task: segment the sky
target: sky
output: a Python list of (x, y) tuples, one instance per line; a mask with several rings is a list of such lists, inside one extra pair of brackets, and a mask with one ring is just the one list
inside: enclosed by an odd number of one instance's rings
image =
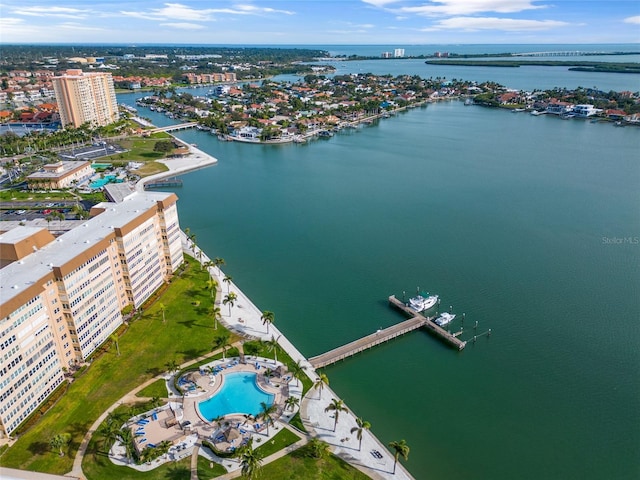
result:
[(139, 0), (0, 0), (0, 44), (22, 43), (197, 44), (277, 45), (346, 45), (350, 44), (375, 45), (457, 44), (622, 43), (640, 43), (640, 0), (313, 0), (177, 0), (173, 1)]

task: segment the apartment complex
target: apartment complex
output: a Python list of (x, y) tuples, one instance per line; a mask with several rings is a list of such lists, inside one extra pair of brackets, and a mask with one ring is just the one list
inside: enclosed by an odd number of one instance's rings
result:
[(61, 120), (63, 126), (71, 125), (77, 128), (84, 123), (88, 123), (93, 126), (103, 126), (118, 120), (119, 116), (113, 80), (111, 73), (95, 72), (88, 73), (78, 69), (68, 69), (65, 74), (53, 78), (53, 85), (58, 106)]
[(176, 270), (183, 261), (180, 230), (175, 193), (140, 193), (134, 192), (118, 203), (104, 202), (91, 209), (92, 218), (78, 227), (56, 238), (42, 227), (18, 227), (0, 235), (0, 259), (2, 263), (0, 290), (0, 313), (0, 435), (10, 435), (64, 380), (64, 370), (86, 359), (123, 323), (122, 310), (127, 306), (140, 307)]

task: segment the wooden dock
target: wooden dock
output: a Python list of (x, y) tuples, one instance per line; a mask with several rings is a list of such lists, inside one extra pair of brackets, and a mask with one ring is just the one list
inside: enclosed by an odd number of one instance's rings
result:
[(390, 303), (390, 304), (404, 312), (407, 315), (420, 318), (425, 319), (424, 325), (429, 331), (442, 339), (450, 345), (460, 350), (464, 349), (467, 343), (456, 337), (460, 334), (452, 334), (432, 321), (432, 318), (426, 318), (407, 306), (393, 295), (388, 298)]
[(181, 179), (174, 177), (175, 178), (164, 179), (160, 179), (153, 181), (144, 184), (144, 190), (155, 188), (177, 187), (181, 187), (183, 185), (183, 181)]
[(329, 351), (323, 354), (310, 358), (309, 362), (317, 369), (337, 362), (392, 339), (417, 329), (423, 326), (427, 321), (426, 317), (421, 316), (416, 316), (398, 324), (391, 326)]
[(450, 333), (433, 322), (434, 317), (426, 317), (420, 314), (408, 307), (402, 302), (398, 300), (392, 294), (389, 298), (389, 303), (401, 310), (410, 317), (409, 319), (376, 332), (317, 356), (309, 358), (309, 362), (316, 368), (321, 368), (332, 364), (392, 339), (423, 327), (427, 328), (428, 330), (459, 350), (463, 350), (467, 343), (457, 338), (457, 334)]

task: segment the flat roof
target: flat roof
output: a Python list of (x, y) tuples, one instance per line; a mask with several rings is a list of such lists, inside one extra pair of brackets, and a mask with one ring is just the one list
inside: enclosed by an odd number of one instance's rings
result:
[[(158, 202), (163, 201), (175, 194), (160, 192), (137, 192), (119, 203), (104, 202), (95, 206), (104, 209), (102, 213), (82, 223), (77, 227), (60, 236), (42, 248), (27, 256), (2, 268), (1, 272), (0, 293), (1, 304), (5, 305), (21, 295), (37, 281), (53, 273), (54, 267), (60, 267), (73, 260), (87, 250), (113, 235), (116, 228), (122, 228), (150, 209), (155, 208)], [(32, 231), (32, 227), (19, 226), (14, 229), (0, 235), (0, 242), (26, 235), (26, 230)], [(4, 315), (12, 312), (5, 310)]]
[(43, 167), (61, 166), (63, 170), (59, 171), (47, 171), (47, 170), (35, 172), (27, 177), (27, 179), (42, 178), (58, 178), (63, 177), (68, 174), (83, 167), (90, 166), (89, 162), (84, 160), (78, 161), (74, 160), (74, 161), (68, 160), (70, 161), (61, 161), (54, 164), (48, 164)]

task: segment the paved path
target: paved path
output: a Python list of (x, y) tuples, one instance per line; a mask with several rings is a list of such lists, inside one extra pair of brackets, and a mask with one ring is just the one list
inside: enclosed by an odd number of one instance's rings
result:
[[(86, 452), (87, 448), (92, 436), (109, 414), (121, 405), (126, 404), (150, 400), (150, 398), (136, 396), (137, 393), (156, 381), (162, 379), (166, 379), (166, 373), (152, 378), (133, 389), (113, 404), (94, 422), (85, 435), (75, 456), (72, 471), (67, 474), (68, 475), (77, 477), (81, 479), (86, 479), (82, 470), (82, 462)], [(216, 355), (222, 351), (219, 349), (208, 354), (189, 361), (179, 366), (179, 371), (193, 364)]]
[[(318, 390), (312, 388), (301, 401), (300, 412), (304, 425), (311, 436), (315, 436), (329, 443), (335, 454), (374, 479), (390, 479), (413, 480), (411, 474), (398, 462), (395, 475), (392, 474), (394, 458), (384, 445), (368, 430), (363, 432), (362, 448), (358, 451), (358, 442), (350, 430), (356, 426), (357, 415), (352, 411), (341, 412), (335, 433), (333, 429), (333, 419), (325, 410), (333, 398), (341, 398), (326, 385), (319, 400)], [(314, 384), (319, 377), (309, 361), (279, 330), (275, 324), (264, 326), (261, 318), (262, 313), (234, 283), (230, 281), (225, 289), (237, 294), (237, 300), (229, 313), (228, 305), (223, 307), (221, 321), (227, 328), (242, 335), (263, 340), (277, 339), (279, 344), (290, 356), (294, 362), (299, 361)], [(220, 285), (220, 297), (215, 297), (218, 304), (222, 295), (225, 275), (219, 268), (211, 267), (208, 272)], [(183, 248), (195, 258), (199, 258), (194, 251), (190, 249), (185, 235), (183, 235)], [(202, 263), (210, 261), (209, 257), (196, 246)], [(382, 458), (374, 457), (372, 451), (380, 452)]]

